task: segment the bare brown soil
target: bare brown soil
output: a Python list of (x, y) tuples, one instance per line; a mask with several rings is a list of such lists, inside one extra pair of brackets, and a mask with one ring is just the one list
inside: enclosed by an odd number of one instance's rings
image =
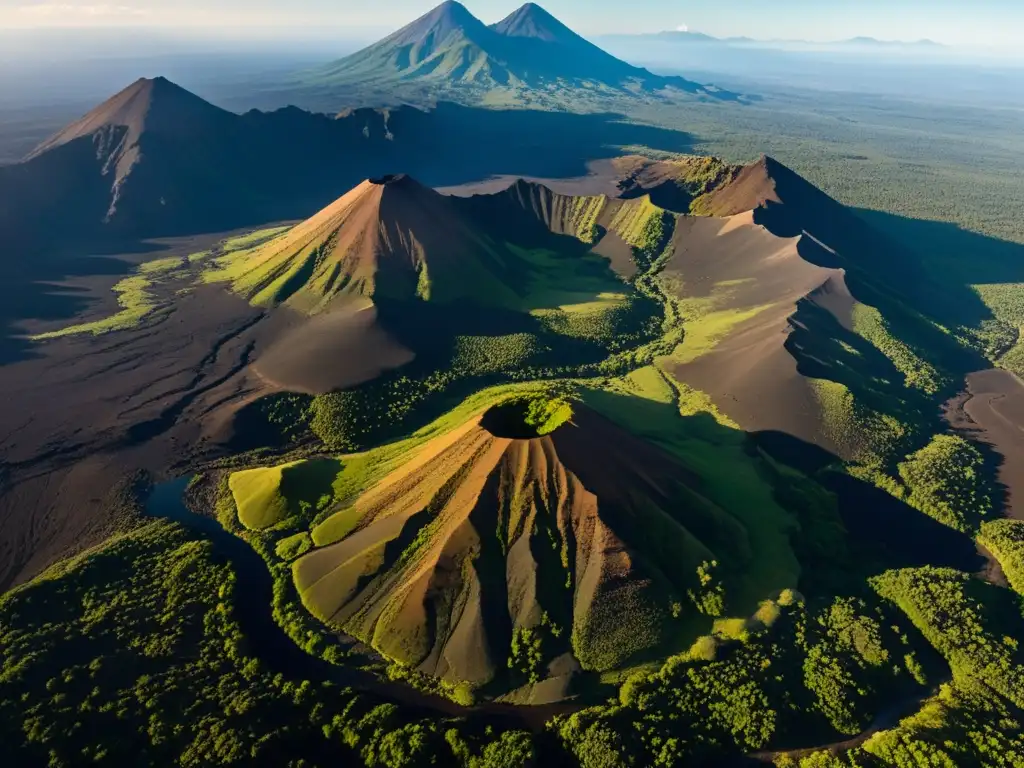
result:
[(819, 404), (804, 376), (799, 372), (797, 360), (787, 347), (798, 302), (805, 299), (823, 307), (847, 325), (853, 300), (846, 289), (843, 270), (825, 268), (809, 263), (799, 254), (799, 238), (778, 238), (754, 223), (750, 211), (726, 219), (682, 217), (677, 225), (672, 258), (664, 271), (667, 277), (676, 279), (680, 298), (718, 297), (713, 311), (741, 311), (766, 306), (753, 317), (735, 326), (711, 351), (690, 362), (674, 365), (673, 372), (680, 380), (708, 394), (717, 407), (749, 431), (781, 431), (834, 452), (840, 450), (824, 432)]
[(756, 209), (770, 202), (781, 202), (772, 173), (769, 160), (763, 156), (760, 161), (744, 167), (731, 181), (710, 193), (703, 201), (702, 213), (713, 216), (726, 217)]
[[(570, 423), (542, 438), (518, 439), (494, 436), (477, 418), (423, 446), (399, 468), (339, 514), (359, 521), (343, 539), (307, 554), (296, 563), (295, 578), (308, 608), (393, 658), (399, 658), (433, 676), (480, 685), (492, 682), (503, 670), (513, 628), (537, 629), (545, 613), (571, 624), (576, 654), (582, 644), (657, 645), (658, 637), (628, 638), (635, 611), (647, 608), (654, 592), (670, 588), (656, 566), (658, 545), (645, 540), (644, 516), (655, 509), (672, 547), (672, 573), (692, 574), (703, 558), (712, 557), (717, 530), (742, 549), (744, 529), (704, 501), (679, 502), (679, 485), (697, 485), (697, 478), (661, 450), (634, 437), (594, 413), (581, 408)], [(567, 695), (573, 666), (553, 665), (547, 686), (527, 693), (535, 704)]]
[[(217, 286), (197, 285), (190, 279), (156, 283), (159, 307), (137, 327), (100, 336), (68, 336), (30, 345), (31, 353), (0, 366), (0, 389), (5, 405), (0, 411), (0, 591), (27, 580), (58, 560), (104, 540), (116, 529), (116, 509), (109, 496), (128, 474), (143, 469), (158, 476), (180, 471), (194, 463), (231, 452), (237, 410), (262, 395), (283, 388), (314, 392), (363, 381), (410, 359), (410, 354), (378, 327), (374, 312), (327, 315), (303, 333), (303, 318), (287, 310), (269, 314)], [(110, 287), (118, 276), (71, 279), (50, 290), (95, 298), (85, 315), (57, 322), (25, 321), (22, 326), (34, 333), (106, 317), (118, 310)], [(161, 258), (203, 250), (224, 238), (223, 234), (161, 242)], [(129, 263), (155, 258), (152, 251), (124, 256)]]
[(603, 256), (609, 260), (609, 265), (614, 272), (626, 280), (633, 278), (639, 269), (634, 257), (632, 247), (616, 232), (607, 232), (596, 246), (592, 249), (593, 253)]
[(0, 414), (0, 454), (3, 464), (3, 491), (0, 495), (0, 585), (7, 586), (26, 580), (57, 559), (101, 540), (108, 528), (106, 495), (126, 473), (139, 468), (157, 472), (210, 449), (224, 436), (210, 432), (211, 417), (244, 403), (265, 387), (245, 371), (257, 345), (259, 313), (240, 300), (205, 287), (189, 295), (141, 329), (95, 337), (65, 337), (45, 343), (41, 358), (14, 363), (2, 369), (5, 407)]
[(376, 307), (369, 303), (344, 307), (309, 318), (286, 310), (276, 313), (268, 322), (270, 333), (275, 339), (255, 361), (253, 371), (277, 389), (316, 394), (347, 388), (375, 379), (385, 371), (399, 367), (413, 360), (415, 355), (379, 325)]
[(967, 377), (965, 392), (946, 405), (946, 417), (951, 426), (988, 445), (999, 455), (1001, 462), (998, 472), (998, 480), (1007, 492), (1005, 513), (1014, 519), (1024, 519), (1024, 383), (1011, 372), (999, 369), (990, 369), (972, 373)]
[(516, 276), (504, 273), (502, 260), (490, 256), (483, 238), (453, 200), (401, 174), (365, 181), (288, 232), (244, 254), (244, 276), (234, 281), (235, 288), (262, 303), (275, 306), (284, 304), (301, 313), (314, 314), (361, 296), (404, 301), (416, 299), (446, 300), (474, 295), (484, 272), (496, 273), (508, 282)]

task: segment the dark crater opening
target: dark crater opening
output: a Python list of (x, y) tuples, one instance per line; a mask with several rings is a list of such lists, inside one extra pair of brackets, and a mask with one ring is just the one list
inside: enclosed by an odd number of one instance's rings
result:
[(569, 420), (572, 414), (571, 406), (563, 400), (542, 398), (534, 399), (526, 398), (505, 402), (490, 408), (481, 418), (481, 426), (495, 437), (522, 440), (535, 439), (552, 433)]
[(515, 439), (534, 439), (541, 436), (537, 425), (528, 423), (530, 401), (520, 400), (500, 404), (489, 409), (484, 415), (481, 421), (481, 426), (496, 437)]

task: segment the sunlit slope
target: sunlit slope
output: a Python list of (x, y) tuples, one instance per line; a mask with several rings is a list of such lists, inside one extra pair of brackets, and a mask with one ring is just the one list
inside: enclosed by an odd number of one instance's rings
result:
[(686, 319), (684, 342), (662, 363), (673, 376), (708, 394), (719, 408), (749, 431), (779, 430), (837, 452), (843, 439), (827, 430), (816, 383), (799, 364), (802, 354), (827, 341), (834, 326), (850, 328), (853, 305), (842, 268), (822, 266), (802, 256), (800, 238), (781, 238), (754, 224), (752, 212), (721, 219), (684, 217), (679, 220), (674, 231), (672, 254), (663, 272), (663, 283)]
[(580, 36), (535, 3), (526, 4), (499, 23), (487, 26), (461, 4), (449, 0), (371, 46), (299, 76), (300, 83), (326, 91), (332, 88), (358, 92), (379, 90), (410, 94), (437, 93), (451, 99), (479, 97), (489, 91), (526, 92), (541, 98), (562, 92), (567, 100), (586, 98), (588, 89), (611, 93), (659, 92), (670, 88), (675, 94), (689, 93), (708, 98), (735, 98), (732, 94), (676, 76), (660, 76), (622, 61)]
[(250, 251), (241, 252), (223, 260), (207, 280), (230, 282), (231, 288), (257, 304), (271, 307), (286, 304), (309, 315), (324, 309), (336, 300), (351, 297), (444, 301), (485, 295), (493, 304), (515, 303), (515, 294), (508, 286), (518, 283), (509, 263), (489, 240), (459, 214), (449, 199), (403, 175), (366, 181), (290, 231)]
[(712, 560), (737, 565), (751, 556), (744, 527), (700, 494), (698, 478), (664, 452), (636, 438), (587, 409), (577, 408), (573, 418), (549, 435), (527, 439), (509, 437), (494, 409), (421, 447), (404, 463), (318, 529), (313, 538), (320, 547), (296, 561), (294, 578), (307, 606), (315, 615), (348, 631), (392, 658), (448, 680), (487, 684), (505, 667), (515, 633), (539, 631), (590, 669), (609, 669), (664, 643), (677, 616), (698, 612), (687, 592), (701, 592), (698, 568)]
[(691, 202), (693, 214), (676, 218), (660, 284), (685, 319), (686, 339), (663, 363), (668, 372), (689, 386), (707, 393), (717, 407), (749, 431), (781, 432), (819, 446), (845, 459), (869, 460), (893, 449), (911, 425), (921, 423), (935, 408), (926, 401), (949, 381), (944, 368), (955, 368), (959, 352), (950, 334), (911, 308), (928, 288), (914, 260), (896, 257), (893, 244), (850, 211), (777, 162), (766, 157), (748, 166), (725, 169), (714, 187)]

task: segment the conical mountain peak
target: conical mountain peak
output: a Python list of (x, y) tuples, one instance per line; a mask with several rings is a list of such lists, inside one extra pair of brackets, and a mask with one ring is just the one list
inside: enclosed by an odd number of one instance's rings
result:
[(609, 87), (652, 90), (668, 87), (722, 97), (730, 95), (723, 91), (704, 91), (699, 85), (676, 77), (659, 77), (616, 58), (580, 36), (539, 5), (529, 2), (500, 22), (487, 27), (458, 2), (446, 2), (377, 43), (317, 70), (312, 80), (320, 85), (341, 84), (380, 91), (392, 97), (399, 92), (465, 87), (474, 90), (474, 100), (491, 88), (545, 88), (557, 83), (560, 88), (573, 81), (604, 84)]
[(575, 33), (542, 7), (534, 3), (527, 3), (500, 22), (492, 26), (493, 31), (505, 37), (533, 38), (550, 42), (567, 42), (580, 38)]
[(487, 27), (464, 6), (454, 0), (448, 0), (388, 37), (384, 42), (400, 45), (416, 43), (427, 43), (431, 45), (438, 45), (454, 35), (461, 35), (474, 40), (487, 32)]
[[(572, 420), (543, 436), (527, 439), (487, 425), (496, 410), (522, 410), (523, 403), (506, 402), (425, 444), (352, 502), (356, 524), (341, 535), (321, 538), (322, 545), (294, 563), (295, 580), (311, 612), (405, 664), (449, 681), (469, 681), (478, 686), (498, 681), (511, 653), (512, 628), (529, 628), (559, 605), (569, 651), (588, 669), (614, 668), (637, 653), (655, 652), (669, 636), (655, 620), (639, 644), (629, 637), (637, 624), (604, 622), (605, 616), (649, 616), (660, 595), (683, 596), (693, 589), (699, 565), (711, 559), (737, 557), (749, 546), (744, 528), (728, 513), (701, 498), (694, 489), (700, 479), (669, 454), (582, 406), (573, 406)], [(382, 551), (403, 530), (422, 530), (415, 558), (367, 558), (365, 552)], [(564, 593), (547, 591), (541, 579), (552, 546), (561, 556)], [(465, 609), (465, 594), (503, 610)], [(501, 573), (505, 578), (489, 584), (479, 574)], [(473, 562), (477, 567), (452, 569), (451, 563)], [(645, 532), (657, 525), (657, 540)], [(609, 637), (617, 650), (607, 656)]]
[(163, 77), (139, 79), (35, 149), (30, 158), (79, 138), (92, 135), (103, 129), (114, 128), (127, 128), (127, 147), (135, 143), (147, 131), (186, 137), (220, 125), (233, 116)]
[[(425, 186), (404, 173), (368, 179), (288, 232), (236, 257), (247, 264), (240, 279), (233, 273), (224, 275), (234, 283), (234, 289), (259, 304), (271, 306), (285, 304), (310, 315), (327, 309), (335, 300), (354, 296), (395, 301), (423, 300), (449, 301), (474, 295), (482, 284), (495, 295), (508, 291), (502, 266), (482, 258), (484, 236), (451, 198)], [(288, 277), (303, 274), (302, 281)]]

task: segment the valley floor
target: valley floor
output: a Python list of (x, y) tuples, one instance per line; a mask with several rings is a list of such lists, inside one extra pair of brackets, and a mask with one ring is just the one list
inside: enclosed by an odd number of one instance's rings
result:
[(967, 377), (965, 391), (946, 406), (946, 416), (952, 427), (990, 447), (995, 454), (998, 465), (998, 481), (1006, 490), (1005, 513), (1016, 520), (1024, 519), (1024, 382), (1014, 373), (1000, 369), (990, 369), (974, 373)]

